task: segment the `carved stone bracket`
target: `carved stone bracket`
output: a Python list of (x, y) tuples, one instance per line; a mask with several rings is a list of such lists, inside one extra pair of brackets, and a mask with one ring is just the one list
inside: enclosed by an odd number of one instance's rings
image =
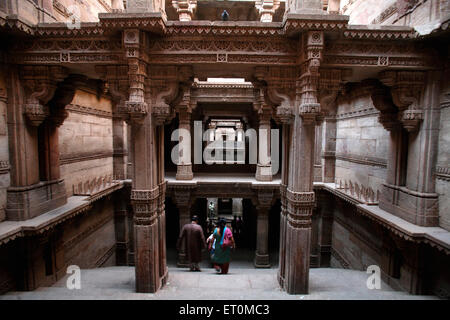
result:
[(421, 122), (423, 119), (423, 111), (420, 102), (425, 83), (425, 73), (417, 71), (386, 71), (379, 74), (380, 81), (391, 89), (391, 93), (392, 99), (399, 112), (398, 115), (398, 119), (406, 130), (410, 132), (417, 131)]
[(105, 80), (106, 87), (107, 91), (111, 96), (112, 100), (114, 104), (113, 109), (113, 116), (115, 117), (126, 118), (128, 114), (120, 113), (124, 111), (125, 103), (128, 97), (129, 84), (128, 77), (128, 65), (122, 65), (114, 66), (116, 65), (107, 66), (99, 65), (95, 67), (96, 72), (100, 75), (100, 78)]
[(335, 114), (335, 106), (334, 104), (339, 93), (343, 91), (344, 86), (352, 72), (350, 69), (320, 69), (319, 89), (318, 90), (319, 100), (321, 107), (321, 111), (324, 116), (327, 116), (331, 114)]
[(272, 67), (268, 68), (262, 67), (256, 67), (254, 75), (258, 83), (265, 82), (266, 84), (264, 92), (265, 96), (265, 102), (273, 105), (276, 109), (274, 116), (275, 120), (281, 123), (288, 124), (292, 122), (294, 118), (294, 112), (293, 107), (295, 103), (295, 82), (297, 74), (297, 68), (290, 68)]
[(53, 97), (57, 88), (57, 83), (63, 80), (67, 74), (67, 72), (64, 68), (57, 66), (22, 66), (20, 70), (20, 75), (24, 88), (26, 101), (23, 106), (23, 113), (33, 126), (39, 126), (50, 114), (47, 104)]
[(149, 72), (149, 80), (148, 91), (146, 91), (146, 99), (151, 107), (152, 113), (155, 117), (156, 123), (159, 125), (166, 123), (175, 117), (175, 110), (170, 106), (176, 106), (181, 105), (190, 110), (192, 106), (190, 99), (190, 88), (192, 73), (191, 67), (178, 67), (170, 66), (168, 67), (152, 66)]

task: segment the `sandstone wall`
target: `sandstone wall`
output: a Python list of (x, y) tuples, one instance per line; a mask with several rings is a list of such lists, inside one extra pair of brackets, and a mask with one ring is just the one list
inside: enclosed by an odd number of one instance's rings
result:
[(10, 184), (10, 180), (9, 167), (10, 167), (9, 160), (8, 137), (7, 132), (7, 116), (6, 91), (5, 82), (2, 74), (0, 74), (0, 222), (4, 220), (6, 216), (5, 211), (6, 203), (7, 195), (6, 197), (7, 188)]
[[(338, 201), (333, 215), (331, 259), (330, 267), (353, 269), (366, 271), (368, 266), (375, 265), (380, 267), (382, 280), (395, 289), (417, 294), (432, 294), (448, 299), (450, 294), (450, 275), (447, 270), (450, 262), (450, 256), (430, 246), (417, 244), (410, 241), (406, 241), (384, 229), (384, 227), (370, 219), (358, 213), (353, 205)], [(365, 288), (366, 283), (361, 283), (361, 288)]]
[(115, 240), (114, 217), (114, 203), (105, 199), (95, 203), (92, 209), (86, 214), (78, 217), (72, 220), (64, 226), (63, 244), (64, 258), (64, 266), (77, 265), (83, 269), (115, 265)]
[(410, 26), (416, 28), (419, 32), (428, 33), (435, 28), (439, 26), (439, 22), (442, 22), (448, 19), (450, 15), (450, 2), (447, 0), (341, 0), (341, 13), (350, 16), (349, 23), (358, 25), (365, 24), (374, 24)]
[(371, 99), (369, 95), (339, 98), (336, 119), (336, 181), (344, 183), (345, 180), (355, 182), (363, 186), (372, 188), (374, 191), (381, 190), (381, 184), (385, 181), (386, 175), (386, 170), (388, 146), (388, 131), (385, 130), (378, 121), (378, 112), (374, 107)]
[(111, 104), (109, 100), (105, 98), (98, 98), (94, 93), (78, 90), (71, 104), (66, 107), (69, 111), (69, 116), (60, 128), (59, 135), (59, 146), (60, 154), (61, 176), (65, 181), (68, 197), (73, 194), (73, 185), (101, 176), (109, 175), (113, 173), (113, 126)]
[(450, 231), (450, 77), (447, 72), (442, 81), (444, 88), (442, 88), (441, 103), (440, 126), (439, 131), (438, 154), (436, 168), (436, 191), (439, 195), (439, 226)]
[(94, 22), (98, 21), (98, 13), (111, 12), (113, 8), (124, 8), (120, 0), (85, 0), (81, 1), (69, 0), (19, 0), (4, 0), (0, 2), (0, 12), (4, 15), (17, 15), (19, 19), (30, 25), (34, 25), (39, 23), (60, 22), (70, 22), (75, 13), (82, 22)]

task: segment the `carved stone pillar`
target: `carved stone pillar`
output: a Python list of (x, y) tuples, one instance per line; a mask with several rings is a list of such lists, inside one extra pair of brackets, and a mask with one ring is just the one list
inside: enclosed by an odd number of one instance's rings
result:
[(262, 114), (260, 114), (259, 119), (258, 142), (258, 159), (256, 175), (255, 176), (257, 181), (272, 181), (272, 176), (271, 153), (271, 132), (270, 115), (267, 111)]
[(279, 8), (280, 4), (280, 0), (258, 0), (256, 1), (255, 2), (255, 6), (260, 16), (260, 21), (263, 22), (272, 22), (275, 11)]
[(159, 239), (157, 212), (158, 200), (158, 186), (153, 189), (145, 190), (133, 189), (131, 193), (131, 202), (133, 207), (134, 213), (135, 261), (136, 285), (136, 291), (146, 293), (155, 293), (160, 287), (159, 260), (159, 254), (158, 237)]
[(311, 217), (315, 202), (315, 197), (313, 189), (313, 174), (315, 131), (316, 119), (320, 112), (317, 93), (319, 75), (318, 70), (322, 58), (323, 40), (323, 32), (312, 31), (305, 34), (303, 40), (305, 44), (304, 60), (301, 67), (301, 75), (299, 81), (299, 97), (300, 105), (294, 107), (294, 122), (291, 129), (290, 162), (289, 179), (286, 194), (287, 201), (286, 260), (285, 288), (288, 293), (293, 294), (308, 293), (311, 233)]
[(126, 12), (131, 13), (138, 13), (159, 12), (164, 11), (165, 7), (165, 1), (161, 0), (127, 0), (127, 3)]
[(331, 14), (339, 14), (340, 10), (340, 0), (328, 0), (327, 12)]
[(192, 170), (191, 153), (191, 111), (187, 108), (179, 108), (179, 130), (180, 134), (179, 139), (178, 160), (177, 167), (176, 180), (192, 180), (193, 176)]
[(256, 248), (255, 259), (254, 264), (256, 268), (270, 268), (269, 255), (268, 237), (269, 223), (268, 221), (269, 217), (269, 212), (272, 204), (273, 198), (273, 191), (269, 190), (265, 191), (261, 190), (258, 193), (258, 197), (256, 209), (257, 209), (257, 235)]
[(179, 16), (179, 21), (191, 21), (192, 19), (197, 6), (197, 0), (172, 0), (172, 5), (176, 10)]
[[(190, 213), (191, 205), (191, 194), (189, 190), (174, 190), (174, 200), (179, 210), (179, 228), (181, 233), (183, 226), (191, 222), (190, 217), (191, 219), (191, 211)], [(179, 248), (177, 264), (177, 267), (189, 267), (189, 263), (186, 259), (185, 244), (181, 243)]]
[(322, 0), (289, 0), (291, 1), (286, 1), (286, 13), (312, 14), (324, 14)]

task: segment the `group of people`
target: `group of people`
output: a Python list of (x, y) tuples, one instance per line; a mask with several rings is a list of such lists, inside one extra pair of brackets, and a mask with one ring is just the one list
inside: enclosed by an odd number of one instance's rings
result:
[(186, 259), (190, 265), (190, 271), (201, 271), (199, 264), (202, 259), (202, 250), (208, 248), (213, 265), (217, 273), (224, 274), (228, 274), (229, 265), (231, 258), (231, 249), (236, 247), (232, 231), (227, 225), (226, 219), (220, 218), (213, 232), (206, 241), (204, 236), (202, 227), (199, 224), (199, 217), (194, 215), (191, 220), (191, 223), (184, 225), (180, 233), (177, 243), (177, 250), (180, 251), (182, 245), (184, 244), (186, 255)]

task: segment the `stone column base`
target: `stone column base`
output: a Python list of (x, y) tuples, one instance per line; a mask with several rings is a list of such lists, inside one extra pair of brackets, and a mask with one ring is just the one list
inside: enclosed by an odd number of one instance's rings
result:
[(438, 194), (430, 193), (421, 193), (410, 190), (403, 186), (397, 186), (384, 184), (382, 188), (382, 192), (380, 196), (379, 203), (380, 208), (418, 226), (431, 227), (439, 225), (438, 202)]
[(269, 262), (269, 255), (267, 254), (261, 254), (255, 253), (255, 257), (254, 264), (255, 268), (270, 268), (271, 266)]
[(6, 214), (8, 220), (19, 221), (27, 220), (33, 218), (51, 210), (55, 209), (67, 203), (67, 198), (64, 180), (61, 179), (52, 181), (40, 182), (34, 185), (23, 187), (10, 187), (7, 191), (7, 199)]
[(272, 173), (272, 169), (271, 165), (265, 166), (267, 165), (263, 165), (257, 164), (256, 176), (255, 174), (255, 176), (257, 181), (272, 181), (273, 178)]

